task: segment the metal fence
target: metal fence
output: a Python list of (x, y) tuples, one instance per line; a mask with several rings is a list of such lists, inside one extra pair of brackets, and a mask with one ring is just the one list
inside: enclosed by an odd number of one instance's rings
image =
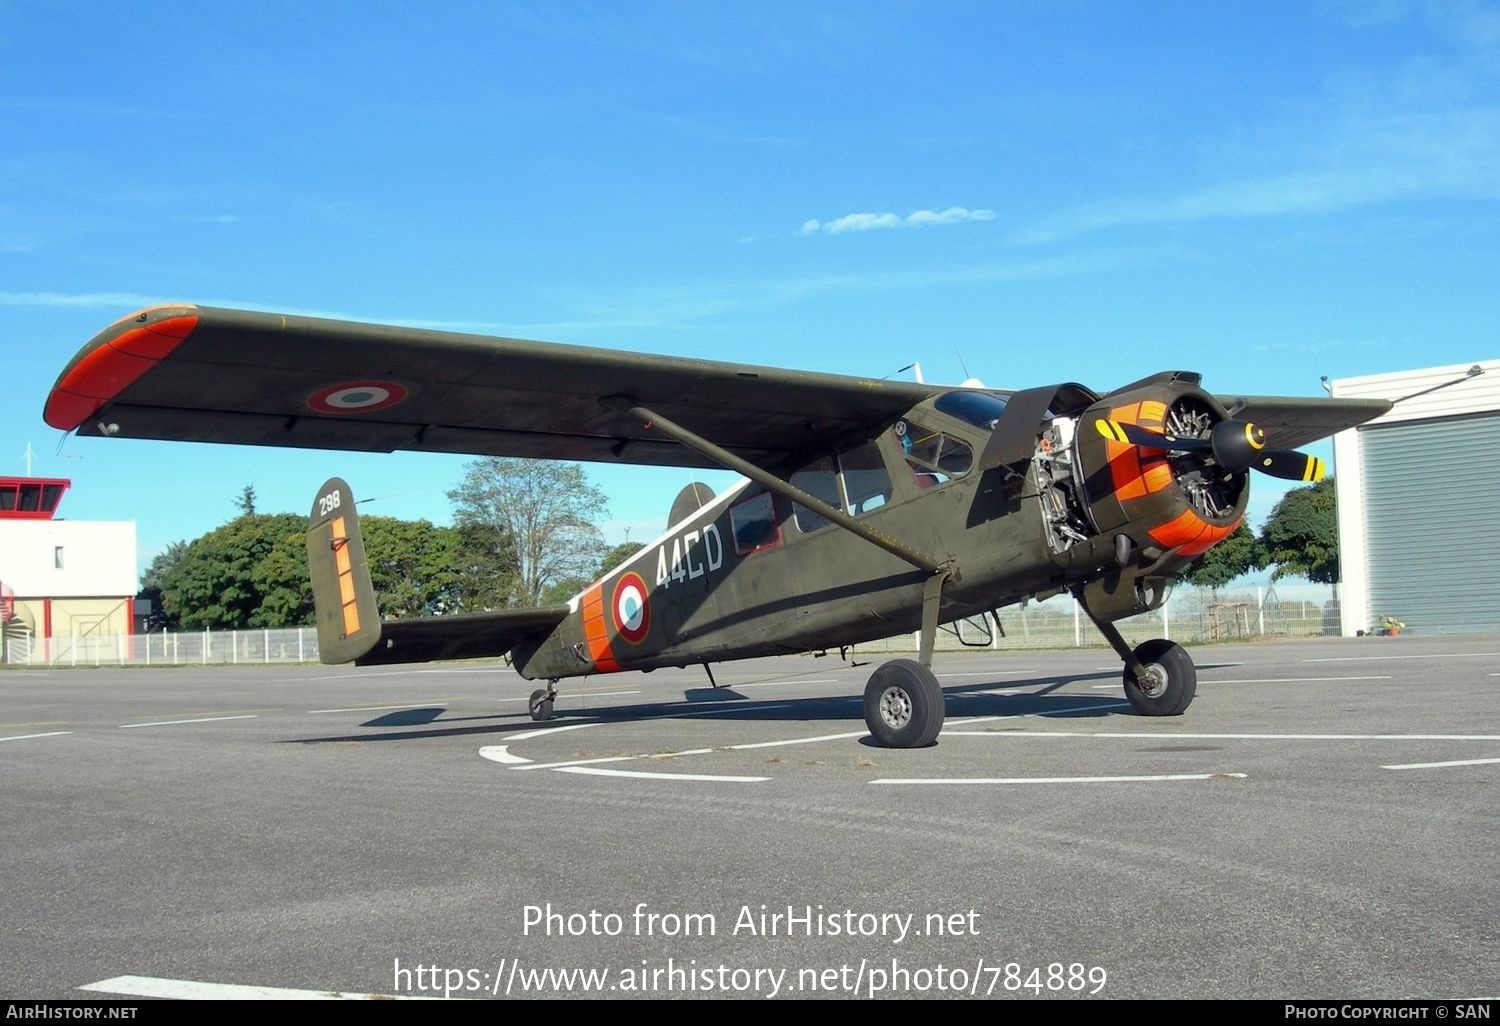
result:
[[(1340, 632), (1339, 605), (1331, 586), (1299, 583), (1208, 589), (1178, 586), (1158, 610), (1117, 622), (1123, 637), (1132, 645), (1157, 637), (1190, 643), (1273, 637), (1337, 636)], [(937, 648), (1043, 649), (1077, 647), (1107, 647), (1107, 643), (1072, 597), (1067, 595), (998, 610), (998, 625), (986, 616), (943, 626), (937, 638)], [(914, 633), (856, 646), (858, 652), (914, 652), (918, 644)]]
[[(12, 629), (5, 632), (0, 661), (15, 666), (129, 666), (238, 665), (318, 662), (316, 629), (304, 628), (163, 632), (122, 636), (60, 636), (40, 638)], [(1158, 636), (1188, 643), (1269, 637), (1300, 637), (1339, 634), (1339, 607), (1331, 586), (1303, 584), (1277, 584), (1215, 590), (1178, 587), (1159, 610), (1119, 622), (1122, 634), (1133, 644)], [(999, 630), (988, 616), (945, 626), (937, 638), (938, 649), (984, 648), (989, 649), (1104, 647), (1106, 643), (1070, 596), (1062, 596), (999, 610)], [(916, 635), (903, 635), (854, 647), (857, 652), (915, 652)]]

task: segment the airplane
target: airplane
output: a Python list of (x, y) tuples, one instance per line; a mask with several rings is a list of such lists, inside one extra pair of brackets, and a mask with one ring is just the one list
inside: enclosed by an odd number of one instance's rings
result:
[(1196, 692), (1196, 668), (1184, 647), (1161, 638), (1130, 648), (1114, 623), (1159, 607), (1174, 576), (1234, 531), (1245, 514), (1251, 471), (1307, 482), (1322, 476), (1322, 461), (1295, 449), (1385, 413), (1386, 400), (1221, 396), (1205, 391), (1197, 373), (1165, 370), (1101, 394), (1073, 381), (1009, 390), (904, 382), (420, 329), (189, 305), (164, 305), (134, 313), (100, 332), (63, 369), (44, 406), (48, 425), (83, 435), (386, 452), (401, 450), (732, 470), (743, 478), (719, 495), (695, 483), (676, 496), (666, 533), (563, 605), (381, 621), (351, 493), (338, 477), (318, 489), (306, 535), (322, 662), (369, 665), (506, 655), (524, 679), (541, 683), (528, 702), (533, 719), (549, 719), (563, 678), (702, 664), (763, 656), (834, 649), (916, 631), (918, 656), (885, 661), (869, 676), (863, 717), (877, 744), (900, 749), (932, 745), (944, 724), (944, 695), (930, 666), (938, 626), (1068, 591), (1122, 660), (1124, 693), (1137, 714), (1183, 714)]

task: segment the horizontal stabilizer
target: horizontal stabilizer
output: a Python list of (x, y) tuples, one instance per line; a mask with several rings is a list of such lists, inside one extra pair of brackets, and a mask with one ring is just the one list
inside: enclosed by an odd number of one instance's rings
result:
[(550, 629), (568, 616), (570, 607), (561, 605), (446, 616), (426, 617), (382, 622), (379, 643), (354, 661), (360, 666), (502, 656), (521, 641)]

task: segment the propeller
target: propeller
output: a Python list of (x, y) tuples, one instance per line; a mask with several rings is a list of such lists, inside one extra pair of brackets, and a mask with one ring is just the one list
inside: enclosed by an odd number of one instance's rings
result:
[(1207, 438), (1189, 438), (1164, 434), (1136, 425), (1101, 419), (1095, 422), (1099, 433), (1107, 439), (1115, 442), (1179, 452), (1206, 452), (1211, 454), (1215, 462), (1229, 472), (1238, 473), (1253, 469), (1274, 477), (1295, 481), (1316, 482), (1325, 475), (1325, 463), (1319, 458), (1291, 450), (1267, 448), (1264, 429), (1245, 421), (1227, 420), (1214, 424)]

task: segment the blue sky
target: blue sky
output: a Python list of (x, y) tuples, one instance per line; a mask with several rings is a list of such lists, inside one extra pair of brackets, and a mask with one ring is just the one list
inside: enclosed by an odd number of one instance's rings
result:
[[(75, 481), (62, 512), (74, 519), (136, 519), (142, 558), (229, 519), (243, 485), (254, 484), (262, 511), (304, 511), (324, 477), (342, 473), (373, 513), (447, 521), (463, 457), (353, 455), (62, 437), (40, 419), (44, 399), (64, 363), (102, 327), (144, 304), (179, 301), (327, 315), (883, 377), (919, 360), (929, 382), (976, 376), (999, 388), (1075, 379), (1103, 391), (1160, 369), (1197, 369), (1216, 392), (1320, 395), (1318, 380), (1496, 358), (1500, 342), (1500, 7), (1467, 2), (1187, 3), (464, 3), (96, 4), (0, 0), (0, 362), (6, 384), (0, 474), (32, 472)], [(686, 472), (589, 467), (611, 498), (610, 541), (653, 536)], [(1281, 491), (1261, 481), (1250, 510), (1257, 525)]]

